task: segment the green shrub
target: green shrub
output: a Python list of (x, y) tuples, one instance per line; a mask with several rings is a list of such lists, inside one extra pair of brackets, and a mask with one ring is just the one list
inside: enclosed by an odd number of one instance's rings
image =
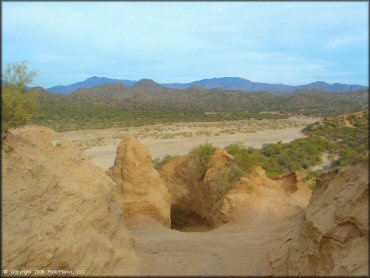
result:
[(25, 62), (18, 64), (8, 64), (2, 76), (4, 83), (2, 86), (2, 125), (2, 133), (4, 137), (10, 128), (15, 128), (26, 124), (28, 120), (30, 120), (33, 114), (37, 111), (38, 105), (35, 94), (31, 94), (27, 92), (26, 87), (27, 84), (31, 83), (36, 73), (32, 71), (28, 71)]
[(161, 170), (163, 166), (172, 160), (178, 158), (178, 155), (173, 156), (171, 155), (166, 155), (161, 159), (157, 158), (153, 160), (153, 166), (157, 171)]
[[(321, 125), (317, 124), (310, 124), (305, 130), (306, 135), (313, 137), (320, 137), (330, 141), (332, 147), (328, 149), (331, 154), (335, 154), (339, 156), (337, 160), (332, 163), (332, 167), (341, 167), (349, 165), (354, 165), (360, 163), (367, 163), (368, 159), (369, 149), (368, 151), (369, 142), (368, 119), (368, 111), (366, 110), (359, 113), (325, 119)], [(349, 127), (344, 124), (346, 118), (354, 127)]]
[(236, 182), (240, 180), (241, 177), (245, 175), (245, 173), (236, 163), (232, 163), (230, 167), (227, 171), (223, 172), (216, 176), (216, 178), (210, 182), (212, 193), (213, 198), (217, 201), (222, 199), (230, 189), (232, 189)]
[(256, 166), (260, 166), (264, 163), (265, 158), (261, 153), (259, 150), (251, 148), (246, 148), (243, 144), (239, 143), (239, 144), (235, 143), (237, 144), (232, 144), (226, 147), (227, 152), (233, 156), (234, 156), (234, 160), (240, 169), (246, 173), (250, 173)]
[(313, 136), (308, 138), (297, 139), (289, 143), (268, 144), (263, 146), (261, 150), (262, 154), (266, 157), (262, 166), (265, 170), (268, 177), (272, 178), (285, 172), (305, 170), (309, 170), (311, 167), (320, 163), (323, 152), (332, 150), (332, 146), (331, 142), (324, 138)]
[(204, 143), (193, 148), (191, 152), (192, 159), (195, 170), (195, 176), (196, 180), (200, 181), (204, 176), (210, 159), (214, 153), (215, 149), (215, 148), (212, 144), (208, 143)]
[(316, 185), (316, 181), (312, 180), (308, 181), (308, 185), (307, 183), (308, 188), (312, 189), (311, 190), (315, 189)]

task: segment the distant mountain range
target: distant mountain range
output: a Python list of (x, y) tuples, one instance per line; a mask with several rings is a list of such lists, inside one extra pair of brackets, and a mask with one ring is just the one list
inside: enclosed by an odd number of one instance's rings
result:
[(352, 92), (361, 89), (367, 89), (367, 87), (359, 85), (352, 85), (337, 83), (331, 84), (321, 81), (317, 81), (309, 84), (294, 86), (282, 84), (272, 84), (255, 82), (245, 79), (237, 77), (228, 77), (205, 79), (188, 83), (168, 83), (160, 84), (148, 79), (144, 79), (137, 81), (118, 79), (113, 79), (94, 76), (83, 81), (64, 86), (56, 86), (46, 89), (50, 92), (60, 94), (67, 95), (79, 89), (96, 87), (97, 86), (107, 84), (118, 83), (127, 86), (140, 85), (148, 88), (161, 86), (174, 89), (186, 89), (195, 86), (210, 90), (211, 89), (233, 90), (251, 92), (256, 92), (263, 91), (273, 93), (288, 93), (300, 90), (316, 90), (339, 93)]
[(123, 80), (117, 79), (113, 79), (102, 77), (98, 77), (94, 76), (82, 81), (68, 85), (62, 86), (64, 85), (55, 86), (47, 89), (48, 92), (61, 94), (66, 95), (67, 95), (75, 91), (76, 90), (83, 88), (90, 88), (106, 84), (117, 83), (122, 84), (127, 86), (131, 86), (137, 83), (137, 81)]
[(168, 88), (149, 79), (142, 79), (130, 87), (119, 83), (104, 84), (88, 88), (81, 88), (67, 95), (51, 93), (40, 87), (34, 87), (30, 89), (39, 101), (39, 113), (33, 119), (33, 123), (47, 125), (59, 131), (98, 128), (116, 127), (175, 122), (233, 120), (251, 118), (259, 119), (288, 117), (288, 115), (302, 115), (320, 117), (325, 117), (350, 113), (368, 109), (368, 89), (361, 89), (346, 93), (325, 92), (318, 90), (299, 90), (292, 93), (280, 94), (265, 92), (248, 92), (233, 90), (205, 89), (196, 85), (186, 89), (178, 89)]
[(237, 77), (221, 77), (223, 78), (202, 79), (204, 80), (197, 81), (190, 83), (176, 83), (162, 84), (163, 86), (171, 88), (177, 88), (179, 89), (188, 88), (192, 86), (199, 86), (206, 89), (210, 89), (221, 88), (227, 90), (235, 90), (255, 92), (261, 91), (281, 93), (287, 92), (291, 92), (299, 90), (310, 90), (315, 89), (323, 91), (332, 92), (351, 92), (360, 89), (366, 89), (366, 87), (359, 85), (353, 85), (343, 84), (337, 83), (331, 84), (321, 81), (317, 81), (309, 84), (303, 85), (293, 86), (282, 84), (274, 84), (254, 82), (249, 80)]

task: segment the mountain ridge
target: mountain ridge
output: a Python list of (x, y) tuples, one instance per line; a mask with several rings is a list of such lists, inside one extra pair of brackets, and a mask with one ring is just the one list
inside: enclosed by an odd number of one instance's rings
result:
[(256, 92), (263, 91), (273, 93), (289, 93), (300, 90), (308, 90), (315, 89), (323, 91), (340, 93), (351, 92), (360, 89), (367, 89), (368, 87), (360, 85), (345, 84), (339, 83), (334, 83), (330, 84), (323, 81), (317, 81), (307, 84), (294, 86), (279, 83), (275, 84), (255, 82), (239, 77), (225, 77), (204, 79), (188, 83), (158, 83), (150, 79), (142, 79), (138, 81), (134, 80), (118, 79), (114, 79), (103, 77), (94, 76), (85, 80), (68, 85), (60, 85), (47, 88), (48, 92), (67, 95), (79, 89), (90, 88), (105, 84), (118, 83), (128, 87), (132, 86), (157, 87), (157, 88), (161, 87), (173, 89), (187, 89), (196, 86), (209, 90), (213, 89), (232, 90), (250, 92)]
[(123, 85), (128, 86), (134, 85), (137, 82), (135, 81), (119, 79), (112, 79), (110, 78), (93, 76), (83, 81), (78, 82), (70, 84), (71, 85), (59, 85), (48, 88), (46, 90), (52, 93), (57, 93), (65, 95), (67, 95), (71, 93), (76, 90), (83, 88), (88, 88), (95, 87), (101, 85), (115, 83), (119, 83)]

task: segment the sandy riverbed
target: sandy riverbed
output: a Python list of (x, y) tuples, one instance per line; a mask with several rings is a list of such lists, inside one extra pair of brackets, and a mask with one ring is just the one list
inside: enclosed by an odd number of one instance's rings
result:
[(295, 139), (304, 137), (301, 131), (306, 125), (320, 119), (316, 118), (304, 117), (292, 117), (292, 118), (280, 120), (254, 120), (234, 121), (211, 123), (183, 123), (164, 125), (159, 125), (122, 129), (84, 130), (64, 132), (63, 135), (80, 145), (84, 150), (86, 155), (95, 164), (106, 170), (113, 165), (117, 146), (124, 135), (128, 133), (136, 134), (140, 139), (150, 150), (153, 158), (160, 158), (166, 155), (180, 155), (189, 152), (193, 147), (202, 143), (208, 142), (221, 147), (234, 143), (240, 142), (251, 147), (260, 148), (263, 144), (281, 142), (289, 142)]

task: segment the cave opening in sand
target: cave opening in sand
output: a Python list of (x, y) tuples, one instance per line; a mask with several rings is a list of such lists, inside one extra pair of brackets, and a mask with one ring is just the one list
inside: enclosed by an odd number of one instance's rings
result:
[(171, 229), (172, 229), (184, 232), (204, 232), (212, 230), (214, 228), (211, 222), (200, 215), (196, 212), (191, 210), (186, 210), (172, 205), (171, 210)]

